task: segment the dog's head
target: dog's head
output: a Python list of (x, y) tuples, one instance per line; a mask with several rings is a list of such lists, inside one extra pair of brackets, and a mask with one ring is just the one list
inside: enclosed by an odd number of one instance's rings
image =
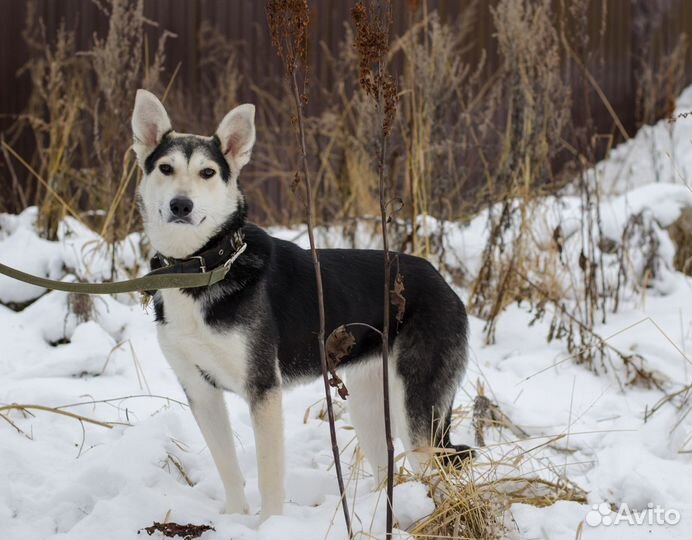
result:
[(213, 136), (209, 137), (177, 133), (173, 130), (167, 113), (160, 101), (148, 91), (138, 89), (132, 119), (134, 142), (133, 147), (144, 176), (139, 189), (139, 199), (145, 229), (153, 248), (164, 256), (182, 258), (190, 255), (201, 248), (228, 221), (244, 202), (238, 186), (238, 175), (243, 166), (248, 163), (255, 140), (254, 105), (246, 104), (234, 108), (222, 120)]

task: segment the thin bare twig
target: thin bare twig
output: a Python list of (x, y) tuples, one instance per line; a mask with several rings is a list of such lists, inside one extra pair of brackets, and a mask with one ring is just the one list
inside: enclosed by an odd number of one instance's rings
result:
[(369, 8), (362, 2), (358, 2), (352, 12), (356, 25), (356, 47), (358, 51), (360, 64), (360, 86), (374, 101), (381, 120), (381, 129), (379, 135), (379, 150), (377, 158), (377, 166), (379, 190), (379, 205), (384, 258), (383, 301), (382, 358), (383, 408), (387, 454), (387, 497), (386, 538), (392, 538), (393, 520), (394, 450), (392, 434), (389, 389), (389, 349), (391, 286), (391, 260), (389, 251), (388, 232), (389, 217), (387, 210), (389, 203), (384, 169), (386, 152), (386, 142), (394, 120), (397, 102), (397, 95), (393, 79), (386, 69), (389, 47), (389, 28), (391, 24), (391, 2), (380, 0), (376, 6), (371, 2)]
[(0, 407), (0, 413), (10, 410), (15, 410), (26, 411), (30, 409), (33, 410), (39, 410), (69, 417), (80, 421), (89, 423), (110, 429), (115, 425), (129, 425), (118, 422), (105, 422), (97, 420), (74, 413), (42, 405), (34, 404), (13, 404)]
[(309, 175), (303, 118), (303, 112), (295, 71), (292, 76), (293, 88), (293, 95), (297, 111), (302, 165), (303, 169), (303, 180), (306, 192), (306, 214), (311, 255), (314, 267), (318, 299), (319, 319), (318, 344), (330, 430), (330, 435), (335, 467), (344, 516), (349, 536), (351, 536), (351, 525), (340, 460), (340, 455), (336, 433), (335, 420), (329, 382), (329, 374), (326, 357), (325, 338), (325, 317), (324, 296), (321, 269), (314, 236), (314, 218), (312, 188)]
[[(302, 178), (306, 195), (306, 204), (305, 209), (310, 249), (315, 275), (319, 316), (318, 345), (329, 422), (331, 443), (341, 502), (348, 535), (352, 538), (352, 528), (343, 478), (329, 380), (326, 349), (325, 312), (323, 287), (320, 263), (314, 235), (314, 204), (307, 153), (304, 119), (304, 105), (307, 101), (306, 89), (308, 68), (307, 63), (307, 29), (309, 22), (309, 12), (306, 0), (295, 0), (291, 1), (271, 0), (266, 9), (273, 44), (283, 62), (290, 84), (295, 107), (296, 133), (299, 145), (302, 170)], [(303, 68), (303, 93), (299, 89), (297, 73), (298, 66)], [(296, 180), (300, 176), (296, 172)]]

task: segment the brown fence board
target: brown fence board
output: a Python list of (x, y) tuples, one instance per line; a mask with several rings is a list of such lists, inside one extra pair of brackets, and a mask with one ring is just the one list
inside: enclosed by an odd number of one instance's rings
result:
[[(170, 72), (180, 62), (182, 67), (180, 76), (185, 88), (193, 95), (197, 88), (199, 59), (197, 52), (197, 33), (203, 20), (209, 20), (232, 41), (245, 43), (244, 54), (249, 55), (247, 80), (263, 82), (280, 74), (281, 67), (271, 47), (265, 21), (264, 2), (252, 0), (145, 0), (145, 14), (161, 26), (178, 35), (168, 43), (167, 66)], [(601, 46), (592, 57), (603, 60), (589, 66), (607, 95), (616, 103), (632, 104), (634, 68), (633, 46), (637, 46), (633, 31), (634, 10), (632, 0), (607, 0), (608, 15), (605, 39), (599, 44), (598, 29), (600, 25), (601, 2), (592, 1), (590, 5), (589, 31), (591, 42)], [(0, 20), (0, 71), (4, 83), (0, 88), (0, 115), (10, 115), (19, 113), (26, 100), (27, 81), (16, 80), (16, 72), (26, 62), (28, 52), (21, 35), (26, 9), (26, 0), (0, 0), (0, 10), (4, 15)], [(88, 49), (95, 34), (104, 35), (108, 23), (91, 0), (38, 0), (38, 14), (44, 21), (49, 37), (54, 37), (63, 19), (68, 28), (76, 28), (79, 49)], [(344, 36), (344, 24), (350, 22), (351, 2), (340, 0), (311, 0), (314, 23), (311, 33), (314, 74), (325, 87), (331, 84), (326, 56), (318, 44), (323, 41), (334, 52)], [(681, 32), (692, 32), (692, 3), (685, 0), (669, 0), (661, 3), (667, 11), (660, 29), (654, 37), (654, 55), (664, 54), (674, 46)], [(477, 62), (483, 51), (487, 52), (486, 77), (496, 69), (498, 61), (490, 7), (497, 3), (493, 1), (479, 3), (473, 46), (466, 59), (471, 63)], [(465, 2), (445, 0), (428, 0), (427, 11), (438, 10), (443, 20), (456, 18)], [(394, 0), (394, 34), (401, 34), (407, 26), (407, 0)]]
[[(251, 100), (250, 81), (276, 93), (282, 92), (277, 83), (282, 72), (282, 66), (271, 46), (265, 18), (265, 2), (260, 0), (144, 0), (145, 16), (178, 36), (168, 42), (166, 57), (168, 75), (180, 63), (179, 82), (193, 100), (199, 87), (200, 67), (198, 32), (203, 21), (208, 21), (217, 28), (233, 43), (237, 43), (243, 54), (245, 83), (241, 89), (240, 100)], [(588, 32), (593, 52), (588, 67), (606, 94), (630, 134), (635, 132), (635, 84), (637, 55), (641, 54), (642, 32), (651, 32), (652, 57), (658, 60), (674, 47), (681, 33), (692, 34), (692, 2), (688, 0), (606, 0), (607, 15), (605, 36), (600, 35), (602, 0), (591, 0), (589, 4)], [(0, 131), (5, 130), (25, 106), (30, 89), (27, 75), (17, 78), (17, 71), (28, 61), (29, 49), (21, 36), (27, 11), (27, 0), (0, 0), (0, 75)], [(310, 33), (310, 45), (313, 74), (322, 88), (329, 88), (332, 84), (327, 56), (319, 44), (323, 41), (330, 52), (336, 53), (345, 35), (345, 25), (351, 23), (350, 12), (354, 2), (342, 0), (309, 0), (313, 23)], [(95, 35), (104, 36), (108, 25), (106, 17), (91, 0), (36, 0), (37, 14), (44, 22), (48, 37), (53, 40), (63, 20), (67, 28), (76, 30), (77, 48), (83, 50), (90, 48)], [(473, 66), (486, 51), (487, 55), (484, 76), (488, 77), (497, 69), (499, 61), (491, 10), (498, 0), (480, 1), (477, 5), (471, 48), (464, 59)], [(417, 0), (431, 12), (436, 9), (443, 20), (454, 20), (470, 2), (456, 0)], [(411, 19), (410, 6), (417, 3), (410, 0), (393, 0), (393, 35), (402, 35)], [(590, 104), (599, 119), (599, 128), (609, 129), (613, 123), (602, 103), (594, 102)], [(575, 93), (581, 93), (583, 82), (577, 67), (566, 61), (565, 68), (571, 75)], [(646, 30), (652, 23), (650, 10), (663, 15), (657, 28)], [(583, 110), (581, 100), (576, 100), (572, 116), (578, 121)], [(569, 6), (570, 0), (553, 0), (556, 11)], [(311, 100), (310, 113), (319, 112), (319, 100)], [(690, 73), (692, 55), (688, 54), (686, 73)], [(150, 51), (156, 48), (156, 41), (149, 41)]]

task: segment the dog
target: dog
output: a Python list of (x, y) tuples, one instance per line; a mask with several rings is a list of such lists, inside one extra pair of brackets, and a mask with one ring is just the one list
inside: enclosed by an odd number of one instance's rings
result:
[[(158, 337), (162, 352), (178, 378), (223, 482), (227, 513), (248, 513), (243, 476), (238, 464), (224, 400), (224, 391), (237, 393), (248, 402), (255, 436), (262, 520), (282, 512), (284, 495), (282, 388), (319, 377), (322, 372), (316, 333), (319, 325), (316, 283), (311, 253), (287, 241), (274, 238), (246, 220), (247, 205), (238, 181), (241, 170), (249, 161), (255, 140), (254, 105), (244, 103), (227, 113), (212, 137), (176, 133), (161, 102), (150, 91), (137, 91), (132, 119), (133, 147), (144, 176), (137, 193), (145, 231), (154, 250), (153, 269), (182, 261), (206, 272), (219, 263), (231, 266), (224, 280), (207, 287), (159, 290), (153, 295)], [(390, 406), (393, 431), (420, 466), (429, 454), (414, 451), (434, 445), (455, 452), (470, 452), (470, 447), (450, 444), (449, 431), (452, 403), (467, 364), (467, 317), (464, 304), (427, 260), (405, 254), (394, 254), (392, 268), (403, 277), (405, 302), (403, 317), (397, 318), (398, 309), (390, 309)], [(364, 323), (378, 330), (383, 328), (384, 308), (382, 298), (385, 259), (382, 250), (319, 249), (327, 335), (342, 324)], [(361, 447), (372, 468), (378, 486), (387, 468), (380, 335), (363, 325), (353, 325), (355, 345), (338, 366), (348, 383), (350, 416)]]

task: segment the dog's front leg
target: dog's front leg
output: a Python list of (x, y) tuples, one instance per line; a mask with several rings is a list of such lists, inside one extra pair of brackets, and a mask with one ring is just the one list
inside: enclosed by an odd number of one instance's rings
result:
[(262, 503), (261, 520), (265, 520), (272, 515), (281, 514), (283, 509), (284, 489), (283, 421), (281, 391), (278, 385), (263, 392), (261, 396), (255, 397), (250, 403), (253, 427), (255, 436), (258, 467), (258, 480)]
[(218, 470), (225, 490), (226, 497), (225, 512), (230, 513), (249, 513), (249, 509), (244, 492), (244, 479), (238, 463), (228, 414), (221, 389), (212, 386), (198, 374), (192, 374), (181, 381), (188, 398), (191, 409)]

